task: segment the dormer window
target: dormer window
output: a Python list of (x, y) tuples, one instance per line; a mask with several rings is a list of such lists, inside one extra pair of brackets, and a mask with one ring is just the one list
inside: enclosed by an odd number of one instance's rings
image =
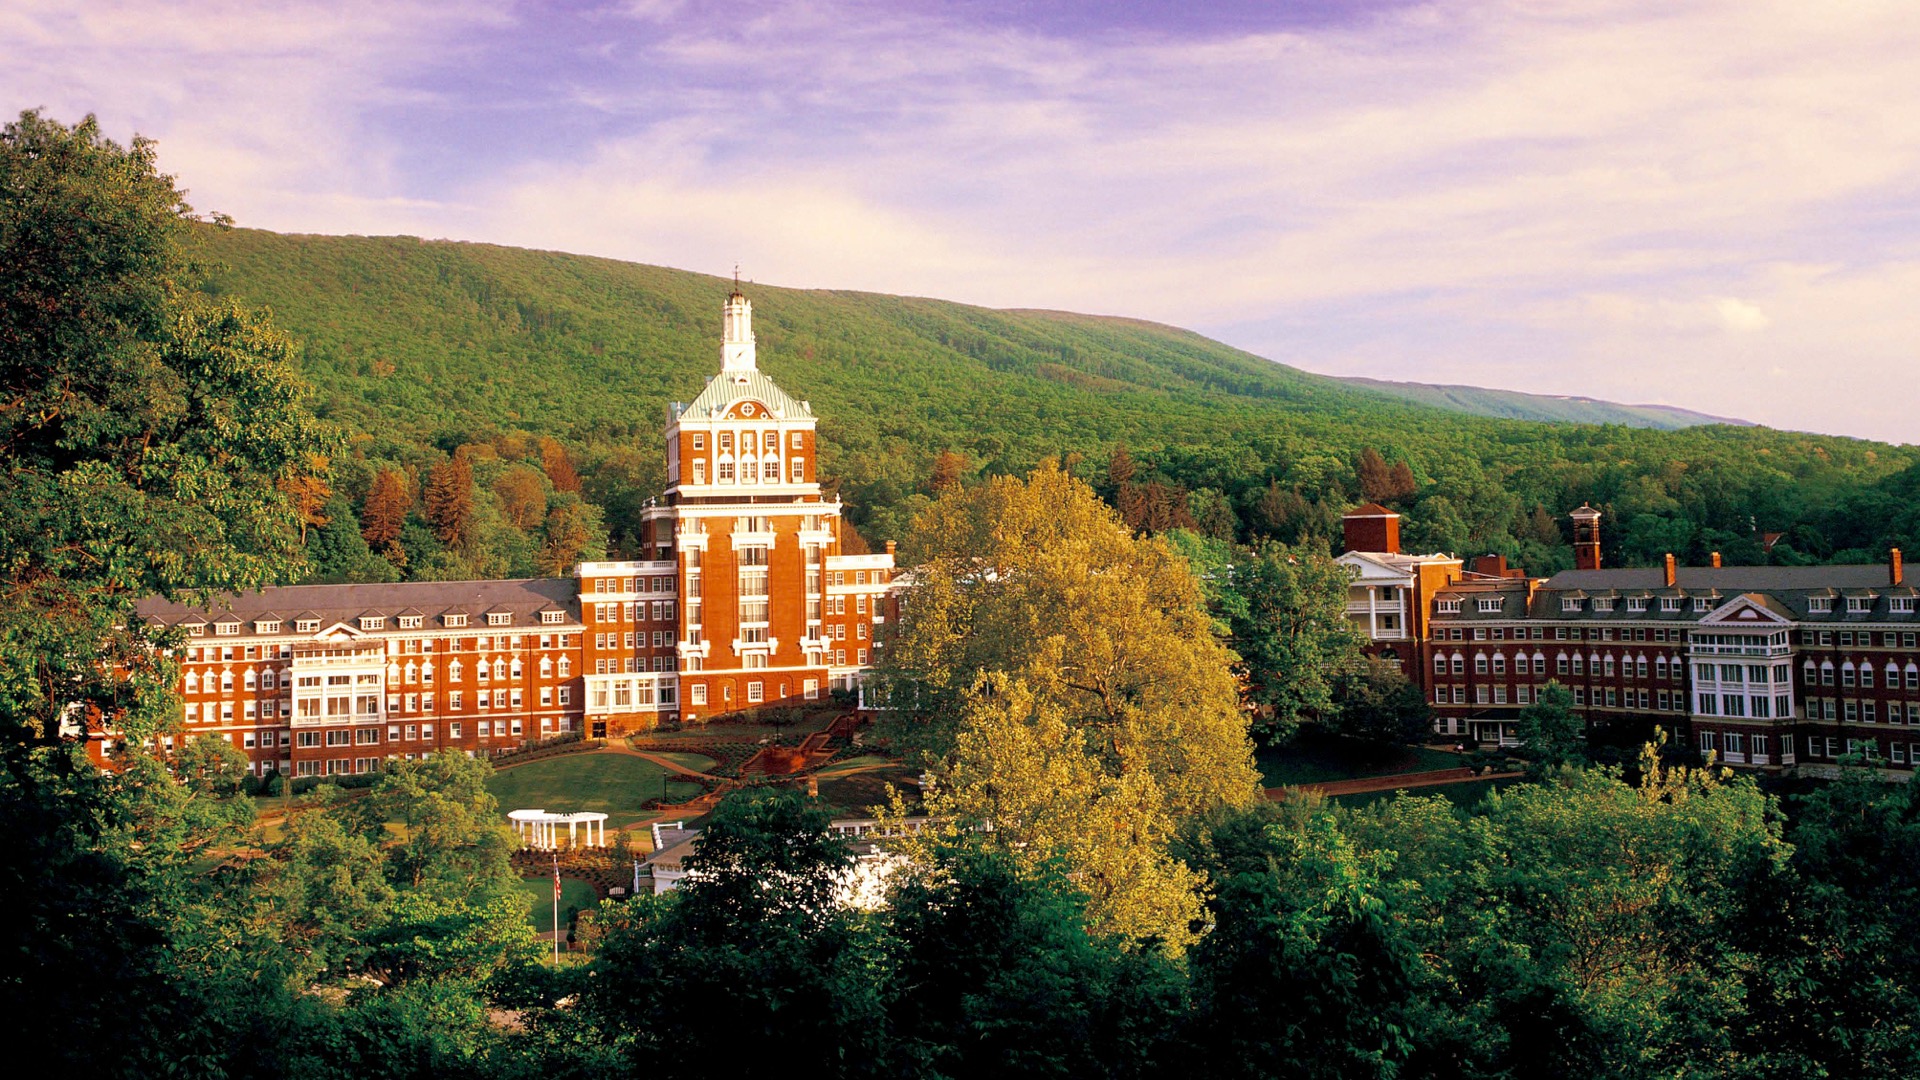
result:
[(443, 616), (443, 625), (450, 628), (461, 628), (467, 625), (468, 616), (464, 613), (456, 614), (450, 613)]
[(418, 629), (422, 627), (423, 617), (418, 615), (408, 616), (399, 616), (398, 622), (400, 629)]
[(255, 622), (255, 632), (259, 634), (274, 634), (280, 631), (280, 622), (277, 620), (263, 620)]
[(558, 624), (564, 622), (564, 613), (559, 611), (544, 611), (540, 613), (540, 619), (543, 624)]
[(221, 636), (233, 636), (239, 634), (240, 623), (236, 620), (223, 620), (215, 623), (215, 634)]
[(1581, 599), (1576, 597), (1563, 597), (1562, 602), (1562, 612), (1577, 612), (1581, 610)]
[(1847, 597), (1847, 609), (1849, 613), (1866, 613), (1871, 611), (1874, 598), (1870, 597)]
[(1484, 613), (1493, 613), (1501, 611), (1504, 603), (1504, 598), (1498, 597), (1484, 597), (1477, 600), (1477, 611)]
[(1648, 603), (1647, 598), (1641, 597), (1632, 597), (1627, 599), (1627, 610), (1631, 612), (1643, 612), (1647, 610)]
[(1897, 614), (1912, 614), (1915, 610), (1915, 599), (1911, 597), (1892, 597), (1890, 601), (1890, 611)]
[(190, 624), (185, 628), (188, 635), (192, 637), (199, 637), (204, 636), (205, 630), (204, 624)]
[(1824, 614), (1832, 612), (1832, 597), (1811, 597), (1809, 601), (1809, 613)]
[(1693, 603), (1693, 610), (1696, 612), (1706, 612), (1711, 610), (1713, 600), (1709, 597), (1695, 597)]
[(512, 621), (512, 617), (511, 613), (498, 612), (487, 614), (487, 625), (494, 626), (501, 626), (510, 625)]
[(1662, 612), (1679, 612), (1682, 607), (1682, 598), (1675, 596), (1670, 596), (1666, 597), (1662, 597), (1660, 607)]
[(385, 629), (385, 617), (361, 617), (358, 621), (359, 629), (363, 631), (372, 631)]
[(315, 619), (304, 619), (296, 621), (295, 626), (296, 632), (308, 633), (317, 632), (319, 625), (319, 620)]
[(1614, 600), (1611, 598), (1595, 598), (1593, 601), (1593, 610), (1597, 612), (1611, 612), (1614, 608)]
[(1438, 611), (1442, 614), (1458, 614), (1461, 610), (1461, 601), (1457, 599), (1442, 599), (1438, 601)]

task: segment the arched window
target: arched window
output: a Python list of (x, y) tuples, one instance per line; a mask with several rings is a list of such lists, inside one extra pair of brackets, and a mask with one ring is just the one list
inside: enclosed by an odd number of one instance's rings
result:
[(233, 688), (233, 676), (230, 670), (222, 671), (221, 680), (221, 690), (230, 692)]
[(1533, 674), (1538, 675), (1545, 675), (1547, 670), (1546, 663), (1546, 658), (1543, 653), (1537, 652), (1532, 656), (1532, 664)]
[(448, 668), (449, 676), (449, 681), (456, 682), (461, 681), (462, 677), (462, 665), (457, 659), (449, 662)]
[(1495, 653), (1492, 657), (1493, 674), (1506, 674), (1506, 659), (1502, 653)]
[(1445, 674), (1447, 669), (1447, 658), (1443, 655), (1437, 654), (1434, 658), (1434, 666), (1435, 674)]
[(482, 658), (477, 662), (476, 671), (478, 681), (488, 681), (491, 676), (491, 666), (488, 659)]
[(551, 658), (543, 656), (540, 661), (540, 674), (543, 678), (551, 676), (553, 665)]
[(565, 678), (569, 677), (570, 671), (570, 659), (566, 657), (562, 657), (558, 662), (558, 674), (560, 678)]
[(192, 671), (188, 671), (185, 676), (185, 693), (197, 693), (199, 686), (199, 679), (198, 674)]
[(409, 661), (405, 667), (404, 672), (404, 680), (408, 683), (413, 683), (417, 681), (418, 671), (417, 665), (413, 662)]
[(244, 673), (243, 684), (244, 689), (251, 691), (256, 689), (257, 685), (257, 676), (253, 670), (250, 668)]
[(522, 677), (523, 671), (521, 662), (519, 658), (515, 657), (511, 662), (510, 669), (510, 675), (513, 680), (518, 680)]

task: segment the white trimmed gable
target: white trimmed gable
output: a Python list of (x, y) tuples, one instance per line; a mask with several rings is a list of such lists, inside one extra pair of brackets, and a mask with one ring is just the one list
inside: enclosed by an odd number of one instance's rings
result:
[(1792, 620), (1766, 606), (1764, 597), (1757, 594), (1743, 594), (1733, 598), (1702, 618), (1698, 625), (1702, 627), (1714, 626), (1727, 627), (1784, 627), (1792, 625)]

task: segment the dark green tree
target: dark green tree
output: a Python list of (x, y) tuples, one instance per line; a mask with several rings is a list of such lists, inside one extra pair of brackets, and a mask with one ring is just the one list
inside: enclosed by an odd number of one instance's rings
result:
[(862, 1075), (877, 1071), (882, 1059), (882, 980), (868, 919), (838, 902), (853, 859), (845, 841), (828, 830), (829, 812), (815, 801), (792, 791), (752, 790), (724, 799), (709, 819), (686, 865), (689, 874), (677, 891), (659, 900), (643, 897), (611, 919), (582, 1004), (606, 1032), (618, 1032), (630, 1067), (665, 1076), (701, 1076), (723, 1061), (779, 1062), (795, 1074), (811, 1076)]
[(131, 755), (178, 720), (174, 664), (155, 647), (170, 640), (135, 616), (133, 604), (145, 595), (250, 588), (290, 578), (298, 558), (298, 522), (276, 482), (296, 477), (335, 445), (307, 412), (305, 385), (292, 373), (292, 344), (258, 313), (196, 291), (199, 274), (188, 253), (195, 217), (144, 139), (123, 147), (103, 137), (92, 117), (71, 128), (29, 111), (0, 130), (0, 456), (0, 569), (8, 602), (0, 606), (0, 822), (13, 848), (0, 873), (0, 947), (8, 958), (0, 983), (0, 1006), (17, 1030), (32, 1032), (42, 1066), (78, 1075), (154, 1075), (203, 1050), (193, 1033), (218, 1024), (222, 995), (206, 991), (210, 968), (169, 951), (194, 925), (177, 849), (140, 843), (140, 784), (152, 784), (152, 768), (102, 776), (79, 751), (84, 736), (104, 736)]
[(1418, 743), (1432, 738), (1432, 710), (1418, 686), (1403, 674), (1397, 663), (1362, 657), (1357, 665), (1339, 674), (1334, 690), (1335, 708), (1327, 727), (1338, 734), (1382, 746)]
[(1574, 710), (1572, 692), (1554, 680), (1543, 688), (1537, 701), (1519, 712), (1517, 733), (1522, 743), (1522, 752), (1538, 770), (1549, 770), (1560, 766), (1584, 763), (1588, 760), (1584, 721)]
[(894, 993), (887, 1006), (895, 1067), (904, 1076), (1119, 1076), (1151, 1074), (1166, 1063), (1184, 1012), (1184, 979), (1158, 950), (1129, 950), (1116, 938), (1095, 936), (1085, 919), (1085, 897), (1075, 892), (1058, 868), (1027, 868), (1004, 852), (974, 844), (940, 851), (923, 870), (910, 875), (893, 899)]
[(327, 523), (308, 531), (307, 558), (311, 569), (309, 579), (311, 583), (380, 582), (399, 580), (399, 569), (372, 551), (364, 537), (351, 505), (343, 495), (336, 491), (326, 506)]

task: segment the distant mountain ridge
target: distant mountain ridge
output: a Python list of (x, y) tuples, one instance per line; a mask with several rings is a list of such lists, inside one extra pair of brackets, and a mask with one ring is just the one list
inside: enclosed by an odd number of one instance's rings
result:
[(1405, 382), (1346, 376), (1331, 376), (1339, 381), (1426, 405), (1487, 417), (1552, 422), (1611, 424), (1668, 430), (1715, 424), (1748, 427), (1759, 426), (1748, 420), (1716, 416), (1675, 406), (1619, 403), (1578, 395), (1548, 395), (1464, 385)]

